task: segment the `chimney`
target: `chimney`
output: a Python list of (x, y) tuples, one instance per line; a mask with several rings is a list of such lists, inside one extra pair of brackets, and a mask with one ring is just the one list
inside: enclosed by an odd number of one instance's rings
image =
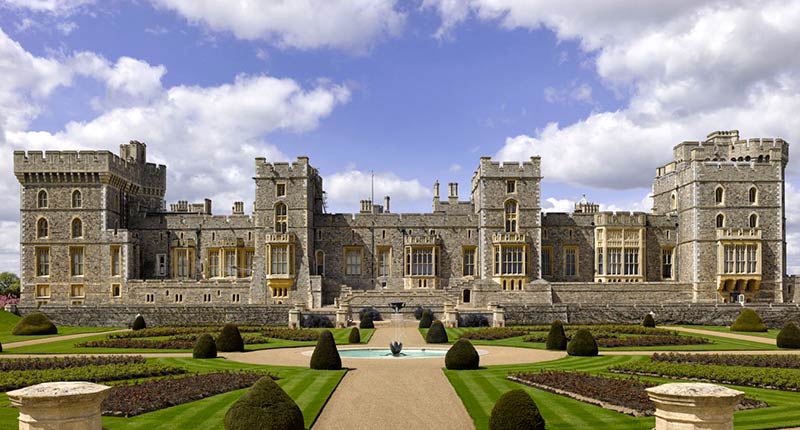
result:
[(242, 201), (235, 201), (232, 210), (233, 215), (242, 215), (244, 214), (244, 210), (243, 203)]
[(204, 214), (212, 215), (212, 201), (211, 199), (205, 198), (204, 201)]
[(372, 213), (372, 201), (368, 199), (366, 200), (362, 200), (360, 201), (361, 205), (360, 213)]
[(433, 198), (436, 200), (438, 200), (440, 196), (439, 195), (439, 183), (437, 179), (434, 184), (434, 193)]
[(387, 194), (384, 199), (384, 207), (383, 209), (384, 213), (390, 213), (390, 198)]
[(452, 203), (457, 202), (458, 200), (458, 183), (449, 183), (449, 191), (448, 200)]

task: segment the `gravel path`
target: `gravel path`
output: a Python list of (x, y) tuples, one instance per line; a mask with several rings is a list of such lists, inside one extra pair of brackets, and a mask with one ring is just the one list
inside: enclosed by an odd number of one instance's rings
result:
[(770, 344), (774, 345), (776, 341), (774, 339), (735, 333), (728, 333), (708, 330), (671, 326), (665, 326), (666, 329), (684, 332), (688, 333), (714, 336), (733, 339), (742, 340), (760, 343)]
[(110, 331), (74, 334), (72, 335), (56, 336), (44, 338), (35, 338), (30, 340), (8, 343), (4, 344), (2, 348), (6, 349), (35, 345), (60, 341), (95, 336), (103, 334), (108, 334), (126, 332), (131, 330), (127, 329), (119, 329)]

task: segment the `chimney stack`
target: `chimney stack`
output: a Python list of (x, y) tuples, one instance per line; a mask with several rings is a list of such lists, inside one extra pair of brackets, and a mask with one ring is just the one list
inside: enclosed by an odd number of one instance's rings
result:
[(383, 209), (384, 213), (390, 213), (390, 198), (387, 194), (384, 199), (384, 207)]
[(452, 202), (457, 202), (458, 200), (458, 183), (449, 183), (449, 191), (448, 200)]
[(433, 198), (437, 200), (438, 200), (440, 196), (439, 193), (439, 183), (437, 179), (434, 184), (434, 193)]
[(243, 203), (242, 201), (235, 201), (232, 210), (233, 215), (242, 215), (244, 214), (244, 210)]

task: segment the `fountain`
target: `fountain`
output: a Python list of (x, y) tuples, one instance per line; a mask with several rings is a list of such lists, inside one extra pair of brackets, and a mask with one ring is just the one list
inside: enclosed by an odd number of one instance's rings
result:
[(395, 327), (395, 340), (389, 343), (389, 347), (392, 355), (396, 357), (403, 355), (401, 351), (403, 346), (399, 339), (399, 329), (402, 325), (402, 316), (399, 311), (404, 307), (404, 302), (393, 302), (389, 304), (393, 310), (392, 319), (392, 323)]

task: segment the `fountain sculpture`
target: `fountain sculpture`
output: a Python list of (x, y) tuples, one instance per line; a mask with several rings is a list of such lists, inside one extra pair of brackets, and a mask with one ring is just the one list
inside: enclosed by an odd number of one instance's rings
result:
[(389, 346), (392, 356), (399, 356), (404, 355), (401, 353), (403, 345), (397, 338), (399, 337), (399, 328), (402, 324), (402, 316), (399, 312), (404, 306), (404, 302), (392, 302), (389, 306), (393, 309), (392, 320), (392, 324), (395, 325), (395, 336), (396, 340), (390, 342)]

